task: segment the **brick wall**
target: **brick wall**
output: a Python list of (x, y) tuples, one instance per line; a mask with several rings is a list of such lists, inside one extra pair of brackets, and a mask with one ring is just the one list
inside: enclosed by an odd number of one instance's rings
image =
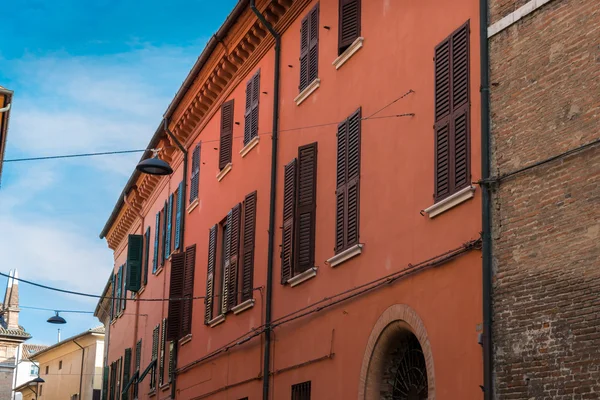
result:
[[(531, 170), (503, 181), (494, 193), (494, 354), (497, 399), (577, 399), (598, 398), (600, 391), (600, 145)], [(501, 175), (600, 138), (600, 9), (596, 0), (554, 0), (491, 39), (493, 173)], [(521, 5), (523, 1), (491, 0), (492, 22)]]

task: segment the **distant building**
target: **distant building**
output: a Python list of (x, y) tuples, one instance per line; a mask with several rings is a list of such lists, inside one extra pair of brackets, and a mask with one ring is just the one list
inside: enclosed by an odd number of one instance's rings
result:
[(14, 375), (14, 382), (13, 387), (16, 388), (36, 378), (39, 374), (39, 369), (37, 364), (30, 358), (34, 354), (40, 352), (48, 347), (47, 345), (27, 344), (24, 343), (18, 346), (16, 357), (16, 365)]
[(18, 278), (18, 272), (15, 270), (9, 272), (10, 277), (8, 281), (3, 304), (0, 308), (0, 399), (10, 399), (12, 395), (18, 348), (25, 341), (31, 338), (30, 334), (26, 332), (24, 328), (19, 325), (19, 298), (18, 281), (13, 278)]
[(4, 156), (8, 129), (9, 118), (13, 92), (0, 86), (0, 184), (1, 182), (1, 176)]

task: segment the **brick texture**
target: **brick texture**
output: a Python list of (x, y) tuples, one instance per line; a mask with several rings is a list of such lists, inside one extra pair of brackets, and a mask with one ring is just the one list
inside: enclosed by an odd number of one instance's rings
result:
[[(495, 393), (497, 399), (597, 399), (600, 390), (600, 145), (533, 169), (503, 181), (494, 191), (494, 332)], [(493, 173), (501, 175), (600, 138), (600, 9), (596, 0), (555, 0), (491, 39)], [(517, 1), (491, 0), (492, 15), (520, 5)]]

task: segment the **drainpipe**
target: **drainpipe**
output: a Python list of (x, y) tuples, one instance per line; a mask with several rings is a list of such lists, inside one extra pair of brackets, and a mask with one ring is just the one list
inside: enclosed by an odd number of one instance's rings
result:
[(272, 146), (271, 173), (270, 198), (268, 241), (268, 253), (265, 314), (265, 347), (263, 367), (263, 400), (269, 400), (270, 366), (272, 303), (273, 265), (274, 248), (275, 216), (276, 180), (277, 169), (279, 110), (280, 70), (281, 36), (265, 18), (256, 7), (255, 0), (250, 0), (250, 9), (255, 13), (260, 22), (266, 27), (275, 40), (274, 96), (273, 111)]
[[(188, 152), (186, 149), (176, 137), (169, 129), (166, 117), (163, 121), (164, 129), (168, 136), (172, 139), (183, 154), (183, 183), (181, 196), (183, 196), (183, 204), (185, 204), (187, 182), (188, 160)], [(179, 341), (175, 339), (173, 347), (173, 367), (171, 373), (171, 398), (175, 400), (176, 392), (176, 385), (175, 372), (177, 365), (177, 360)], [(181, 232), (180, 249), (184, 250), (184, 237), (185, 217), (187, 213), (182, 209), (181, 218)]]
[(484, 400), (493, 400), (493, 359), (492, 324), (492, 246), (491, 238), (492, 232), (491, 188), (488, 182), (490, 176), (490, 107), (489, 46), (487, 33), (488, 23), (488, 0), (480, 0), (480, 50), (481, 96), (481, 152), (482, 158), (481, 163), (483, 184), (481, 185), (482, 191), (482, 270), (483, 284), (483, 341), (484, 375)]
[(0, 108), (0, 113), (3, 113), (9, 111), (11, 107), (11, 106), (10, 102), (8, 105), (2, 108)]
[(83, 376), (85, 351), (84, 347), (82, 347), (76, 340), (72, 340), (77, 346), (81, 348), (82, 352), (81, 365), (80, 377), (79, 390), (79, 398), (80, 400), (83, 398), (82, 393), (82, 388)]

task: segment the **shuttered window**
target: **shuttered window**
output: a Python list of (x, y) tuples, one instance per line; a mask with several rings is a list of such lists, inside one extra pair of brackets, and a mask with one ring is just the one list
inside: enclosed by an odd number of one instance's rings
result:
[(183, 313), (184, 282), (185, 274), (185, 252), (173, 254), (171, 262), (171, 270), (168, 313), (168, 323), (167, 336), (169, 340), (177, 340), (180, 338)]
[(160, 265), (163, 266), (166, 259), (166, 247), (167, 229), (168, 221), (167, 217), (168, 213), (168, 203), (169, 202), (165, 201), (163, 209), (161, 213), (162, 219), (161, 243), (161, 259)]
[(437, 46), (435, 52), (435, 201), (440, 200), (470, 185), (470, 92), (469, 41), (470, 29), (468, 21)]
[(191, 334), (193, 299), (195, 266), (196, 256), (196, 245), (187, 246), (185, 252), (183, 291), (183, 296), (185, 299), (182, 303), (182, 313), (181, 330), (182, 328), (181, 337)]
[(243, 238), (242, 242), (243, 250), (241, 266), (241, 303), (253, 298), (253, 283), (255, 235), (257, 196), (257, 191), (246, 195), (243, 205)]
[(171, 383), (172, 381), (173, 374), (174, 360), (174, 341), (170, 341), (169, 344), (169, 349), (168, 370), (168, 382)]
[(160, 349), (159, 372), (159, 386), (161, 386), (165, 383), (164, 379), (165, 367), (165, 355), (166, 339), (166, 335), (167, 319), (163, 319), (162, 321), (161, 342)]
[[(108, 400), (109, 382), (109, 370), (108, 366), (104, 366), (103, 369), (102, 391), (102, 400)], [(41, 397), (41, 392), (40, 395)]]
[(293, 385), (291, 390), (292, 394), (291, 399), (294, 400), (311, 400), (311, 381), (305, 382)]
[[(134, 365), (135, 370), (134, 373), (140, 374), (141, 361), (142, 341), (142, 339), (141, 339), (136, 343), (135, 356), (135, 367)], [(137, 399), (139, 395), (139, 387), (138, 383), (139, 377), (137, 378), (133, 385), (133, 399)]]
[(190, 192), (189, 203), (191, 203), (198, 198), (199, 192), (199, 176), (200, 172), (201, 150), (201, 143), (198, 143), (194, 149), (192, 156), (192, 168), (190, 182)]
[[(130, 378), (132, 350), (131, 348), (127, 348), (124, 353), (123, 374), (123, 387), (129, 383)], [(126, 391), (126, 392), (122, 394), (122, 400), (128, 400), (129, 396), (128, 397), (129, 391)]]
[(361, 110), (360, 108), (338, 126), (337, 143), (337, 168), (336, 191), (336, 221), (335, 252), (339, 253), (359, 243), (359, 208), (360, 192), (359, 188), (360, 176), (361, 130)]
[(300, 78), (299, 91), (303, 90), (318, 77), (318, 49), (319, 15), (319, 3), (302, 19), (301, 26), (300, 65)]
[(176, 208), (174, 242), (174, 249), (179, 250), (183, 238), (182, 237), (183, 232), (182, 227), (182, 222), (184, 203), (184, 193), (185, 183), (183, 180), (179, 185), (176, 195), (177, 200)]
[(258, 136), (258, 124), (259, 108), (260, 86), (260, 70), (255, 73), (255, 75), (247, 82), (246, 91), (245, 118), (244, 137), (244, 145), (248, 144), (253, 138)]
[(317, 163), (317, 143), (312, 143), (299, 148), (297, 160), (294, 160), (285, 166), (284, 177), (283, 226), (282, 249), (281, 255), (282, 259), (282, 283), (286, 283), (291, 277), (314, 267), (315, 253), (316, 195)]
[(117, 281), (116, 300), (116, 311), (115, 313), (117, 317), (120, 313), (121, 313), (123, 301), (122, 300), (124, 295), (122, 291), (123, 287), (123, 282), (122, 267), (119, 267), (117, 274), (117, 278), (116, 283)]
[(160, 219), (161, 215), (160, 211), (159, 211), (156, 216), (154, 246), (153, 268), (152, 273), (154, 274), (157, 272), (159, 260), (159, 249), (160, 227)]
[(144, 239), (142, 235), (129, 235), (128, 238), (127, 261), (127, 274), (126, 285), (127, 289), (133, 292), (137, 292), (141, 286), (143, 250)]
[(227, 233), (225, 238), (224, 251), (223, 288), (222, 294), (221, 311), (224, 314), (233, 307), (238, 304), (237, 288), (238, 264), (240, 241), (241, 204), (237, 204), (228, 214), (227, 219)]
[(116, 296), (117, 298), (117, 281), (116, 274), (113, 273), (111, 277), (112, 292), (111, 311), (111, 322), (116, 317), (117, 313), (116, 307), (117, 305)]
[[(152, 361), (157, 361), (158, 359), (159, 336), (160, 332), (160, 325), (158, 325), (153, 329), (152, 344)], [(150, 386), (151, 390), (156, 389), (156, 367), (157, 363), (155, 362), (153, 365), (150, 380)]]
[(143, 261), (143, 285), (146, 286), (148, 281), (149, 258), (150, 252), (149, 254), (150, 244), (150, 236), (151, 232), (150, 227), (147, 227), (146, 232), (144, 236)]
[(207, 273), (205, 305), (205, 324), (206, 324), (213, 319), (214, 286), (216, 265), (216, 256), (218, 225), (214, 225), (210, 230), (209, 234), (208, 253)]
[(120, 267), (121, 283), (122, 290), (121, 293), (121, 303), (120, 310), (122, 313), (125, 309), (127, 300), (126, 299), (127, 295), (126, 280), (126, 267), (127, 266), (123, 265)]
[(174, 194), (171, 194), (168, 199), (167, 211), (166, 214), (166, 236), (164, 245), (165, 247), (165, 258), (168, 258), (171, 254), (171, 250), (172, 228), (173, 212)]
[(232, 160), (233, 131), (234, 113), (234, 100), (231, 100), (224, 103), (221, 108), (220, 144), (219, 149), (219, 169), (221, 170), (227, 166)]
[(342, 54), (361, 34), (361, 0), (339, 0), (339, 27), (338, 54)]

